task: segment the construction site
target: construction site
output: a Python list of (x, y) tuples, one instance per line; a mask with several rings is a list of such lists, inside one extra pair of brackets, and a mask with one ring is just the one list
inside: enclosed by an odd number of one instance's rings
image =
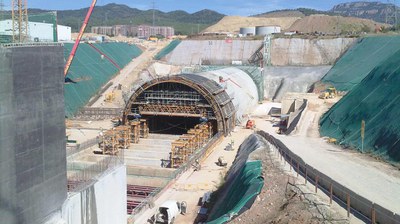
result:
[[(189, 38), (138, 41), (86, 42), (81, 40), (96, 2), (92, 3), (75, 41), (31, 42), (27, 27), (29, 23), (26, 1), (14, 0), (12, 12), (13, 31), (7, 43), (0, 44), (0, 182), (0, 223), (66, 223), (70, 224), (89, 223), (211, 223), (400, 223), (400, 151), (398, 119), (400, 98), (399, 79), (400, 35), (333, 36), (287, 36), (271, 33), (254, 38), (236, 36)], [(300, 26), (300, 18), (284, 18), (276, 17), (253, 25), (280, 26), (285, 31), (293, 25)], [(239, 30), (244, 24), (226, 24), (230, 18), (226, 17), (210, 28), (224, 26), (228, 29)]]

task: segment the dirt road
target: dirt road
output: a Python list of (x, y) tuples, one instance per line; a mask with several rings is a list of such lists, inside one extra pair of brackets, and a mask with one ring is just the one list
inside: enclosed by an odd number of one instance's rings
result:
[(290, 149), (304, 160), (308, 164), (316, 168), (338, 182), (359, 194), (378, 204), (391, 210), (395, 213), (400, 213), (400, 205), (398, 195), (400, 195), (400, 173), (398, 169), (386, 163), (377, 160), (368, 155), (364, 155), (356, 151), (343, 149), (338, 146), (329, 143), (315, 134), (318, 130), (318, 120), (322, 113), (328, 108), (325, 106), (331, 103), (316, 99), (310, 101), (312, 108), (308, 108), (303, 115), (297, 130), (293, 136), (289, 136), (279, 135), (275, 133), (276, 128), (272, 127), (271, 122), (261, 119), (256, 120), (257, 127), (273, 135), (284, 143)]
[[(126, 66), (121, 70), (119, 74), (109, 81), (108, 83), (113, 83), (101, 96), (91, 107), (98, 107), (119, 108), (124, 106), (124, 102), (122, 96), (122, 92), (128, 92), (134, 82), (138, 80), (141, 72), (149, 67), (153, 60), (154, 55), (156, 54), (170, 42), (168, 41), (161, 41), (157, 42), (148, 42), (146, 48), (143, 52), (139, 57), (135, 58)], [(105, 102), (105, 96), (111, 92), (114, 91), (115, 95), (115, 99), (111, 102)], [(117, 90), (118, 84), (121, 84), (122, 90)]]

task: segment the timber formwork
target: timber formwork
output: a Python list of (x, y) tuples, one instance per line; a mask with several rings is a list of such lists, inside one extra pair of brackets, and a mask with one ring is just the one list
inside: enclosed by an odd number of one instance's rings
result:
[(212, 136), (212, 127), (211, 123), (203, 123), (197, 125), (192, 129), (190, 129), (187, 133), (183, 135), (178, 139), (171, 143), (171, 157), (170, 159), (171, 163), (171, 168), (176, 168), (187, 162), (192, 154), (205, 145)]
[(136, 120), (130, 121), (128, 126), (130, 130), (130, 140), (131, 142), (136, 144), (139, 143), (140, 138), (148, 138), (149, 134), (149, 129), (148, 124), (146, 119), (139, 119), (141, 120)]
[(121, 149), (125, 149), (129, 147), (131, 140), (130, 141), (131, 137), (130, 131), (131, 133), (131, 128), (128, 126), (118, 126), (118, 127), (108, 130), (103, 134), (102, 141), (100, 144), (100, 148), (102, 149), (102, 153), (105, 154), (116, 155), (119, 151)]
[(147, 122), (147, 120), (145, 119), (140, 119), (140, 137), (143, 138), (148, 138), (149, 134), (149, 128)]
[(140, 121), (134, 120), (135, 121), (130, 121), (129, 125), (131, 130), (131, 142), (137, 144), (139, 142), (140, 134)]

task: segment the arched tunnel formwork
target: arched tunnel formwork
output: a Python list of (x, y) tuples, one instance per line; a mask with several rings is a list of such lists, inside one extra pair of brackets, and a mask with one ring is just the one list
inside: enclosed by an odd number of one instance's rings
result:
[(187, 129), (205, 120), (213, 123), (214, 133), (219, 132), (227, 135), (234, 128), (236, 120), (236, 111), (231, 98), (227, 93), (223, 87), (216, 82), (200, 75), (188, 74), (179, 74), (181, 75), (168, 76), (151, 80), (140, 86), (133, 94), (128, 101), (124, 111), (123, 122), (125, 124), (139, 115), (149, 120), (150, 132), (158, 131), (154, 129), (162, 129), (173, 119), (176, 123), (182, 122), (189, 126), (181, 129)]

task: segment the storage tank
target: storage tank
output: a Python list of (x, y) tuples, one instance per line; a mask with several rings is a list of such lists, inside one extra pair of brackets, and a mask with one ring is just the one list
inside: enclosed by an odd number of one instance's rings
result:
[(281, 31), (281, 27), (279, 26), (259, 26), (255, 27), (255, 35), (259, 36), (263, 36), (275, 33), (280, 33)]
[(240, 34), (244, 36), (252, 36), (256, 35), (256, 28), (254, 27), (244, 27), (240, 28)]

